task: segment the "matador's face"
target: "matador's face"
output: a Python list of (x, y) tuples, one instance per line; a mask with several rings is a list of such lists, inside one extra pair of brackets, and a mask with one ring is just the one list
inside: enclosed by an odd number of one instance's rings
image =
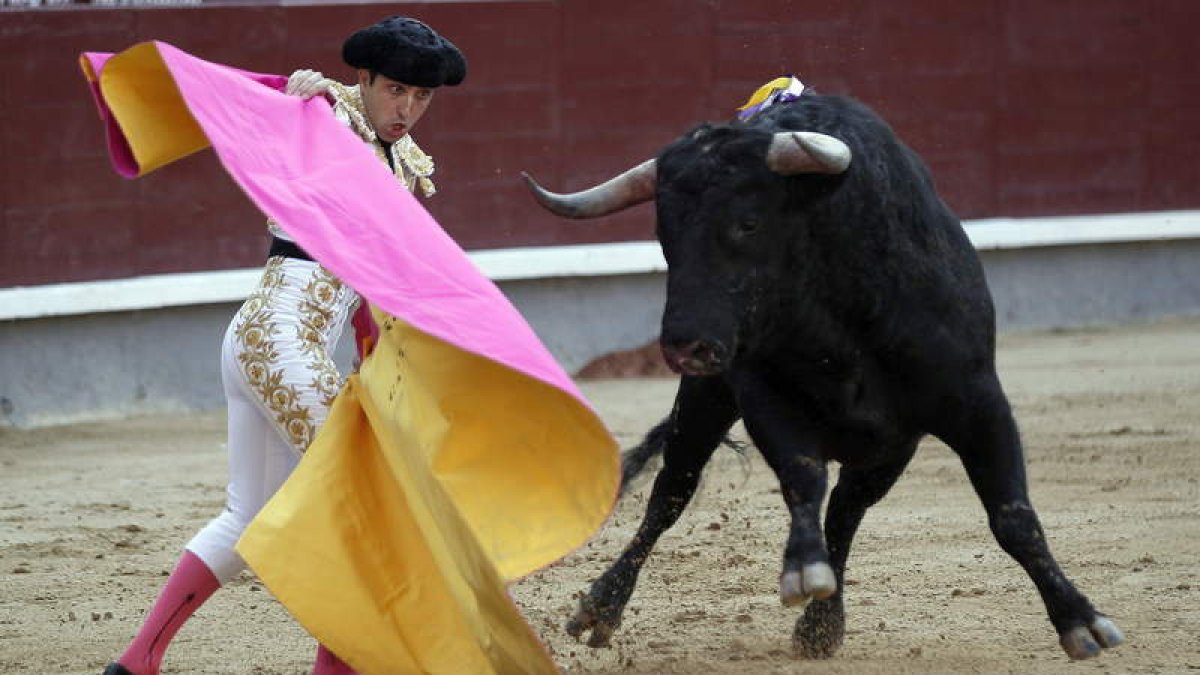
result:
[(386, 143), (395, 142), (410, 132), (425, 112), (433, 97), (433, 89), (406, 84), (377, 73), (373, 74), (369, 70), (361, 69), (357, 71), (361, 94), (368, 119), (378, 136)]

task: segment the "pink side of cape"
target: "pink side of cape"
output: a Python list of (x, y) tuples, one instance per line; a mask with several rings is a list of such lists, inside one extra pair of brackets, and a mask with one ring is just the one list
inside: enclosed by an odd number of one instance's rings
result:
[[(402, 187), (361, 139), (335, 119), (327, 102), (319, 96), (306, 101), (281, 93), (284, 77), (251, 73), (202, 60), (165, 43), (155, 44), (190, 111), (210, 141), (224, 167), (259, 208), (274, 219), (315, 259), (377, 306), (412, 325), (463, 350), (481, 355), (560, 389), (591, 407), (521, 316), (411, 194)], [(96, 85), (92, 89), (107, 125), (114, 166), (121, 175), (137, 176), (138, 168)], [(86, 53), (98, 75), (111, 54)]]

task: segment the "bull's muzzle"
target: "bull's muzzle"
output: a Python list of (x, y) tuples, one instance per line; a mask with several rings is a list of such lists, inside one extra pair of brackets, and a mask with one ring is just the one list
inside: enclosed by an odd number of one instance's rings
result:
[(664, 359), (673, 372), (691, 376), (708, 376), (718, 374), (725, 369), (731, 351), (724, 345), (718, 342), (703, 340), (694, 340), (687, 342), (663, 342), (661, 346)]

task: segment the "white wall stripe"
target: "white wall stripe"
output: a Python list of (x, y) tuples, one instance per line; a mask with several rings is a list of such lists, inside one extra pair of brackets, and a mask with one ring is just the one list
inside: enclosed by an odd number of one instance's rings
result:
[[(0, 289), (0, 320), (11, 320), (242, 301), (257, 282), (261, 268), (252, 268), (142, 276), (124, 279), (54, 284)], [(1010, 249), (1200, 238), (1200, 210), (1019, 219), (995, 218), (963, 222), (974, 245), (981, 250)], [(473, 251), (468, 254), (483, 273), (495, 281), (505, 281), (588, 276), (607, 276), (662, 272), (667, 268), (656, 241), (603, 244), (515, 248)]]
[(996, 218), (965, 221), (964, 226), (976, 248), (982, 250), (1094, 244), (1200, 238), (1200, 211), (1173, 211), (1129, 214), (1112, 214), (1021, 219), (1007, 218)]

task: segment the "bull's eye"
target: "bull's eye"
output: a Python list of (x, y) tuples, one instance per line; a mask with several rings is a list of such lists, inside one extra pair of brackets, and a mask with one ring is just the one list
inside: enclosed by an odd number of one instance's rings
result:
[(760, 220), (756, 218), (746, 218), (739, 221), (736, 228), (737, 234), (741, 236), (746, 236), (755, 234), (760, 228)]

